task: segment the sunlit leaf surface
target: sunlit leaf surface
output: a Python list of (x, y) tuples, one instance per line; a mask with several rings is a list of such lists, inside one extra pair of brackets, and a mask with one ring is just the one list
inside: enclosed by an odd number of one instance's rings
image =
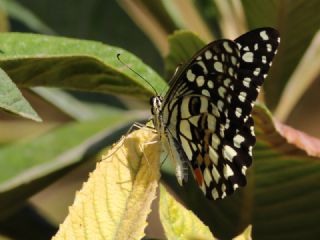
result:
[(69, 209), (69, 214), (60, 228), (57, 234), (53, 239), (57, 240), (64, 239), (93, 239), (97, 240), (116, 239), (122, 240), (133, 239), (141, 239), (144, 235), (144, 229), (147, 224), (146, 219), (150, 211), (151, 204), (156, 195), (156, 190), (160, 176), (159, 167), (160, 146), (158, 142), (154, 143), (155, 135), (148, 129), (140, 129), (123, 138), (111, 148), (97, 165), (95, 170), (89, 176), (88, 180), (77, 194), (74, 203)]

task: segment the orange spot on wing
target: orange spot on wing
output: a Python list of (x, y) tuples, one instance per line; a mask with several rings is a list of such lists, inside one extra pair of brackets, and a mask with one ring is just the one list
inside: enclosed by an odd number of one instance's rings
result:
[(201, 186), (203, 182), (202, 172), (201, 172), (199, 168), (195, 168), (197, 169), (194, 169), (194, 174), (197, 182), (199, 186)]

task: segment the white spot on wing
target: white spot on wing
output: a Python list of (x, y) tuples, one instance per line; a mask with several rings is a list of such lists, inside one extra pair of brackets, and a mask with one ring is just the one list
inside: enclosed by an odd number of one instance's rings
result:
[(226, 192), (223, 192), (221, 196), (221, 199), (224, 199), (226, 196)]
[(231, 57), (231, 61), (233, 65), (236, 65), (237, 61), (236, 57), (232, 56)]
[(183, 147), (183, 151), (185, 152), (188, 159), (191, 160), (192, 158), (192, 151), (189, 145), (187, 140), (183, 137), (180, 137), (181, 141), (181, 146)]
[(203, 97), (201, 98), (200, 99), (201, 103), (200, 112), (203, 113), (208, 111), (208, 99)]
[(224, 125), (220, 124), (220, 134), (223, 139), (224, 137), (224, 133), (225, 129)]
[(260, 74), (261, 69), (257, 67), (254, 71), (253, 73), (256, 77), (257, 76)]
[(217, 72), (223, 72), (223, 67), (221, 62), (218, 61), (214, 63), (214, 67)]
[(226, 119), (226, 121), (225, 128), (228, 129), (229, 129), (230, 125), (230, 119)]
[(216, 183), (218, 183), (219, 179), (220, 179), (220, 175), (215, 166), (213, 166), (212, 170), (212, 174)]
[(216, 127), (216, 119), (213, 115), (209, 114), (207, 118), (208, 126), (209, 129), (215, 129)]
[(252, 146), (250, 146), (249, 149), (249, 155), (252, 156)]
[(233, 76), (234, 74), (234, 69), (231, 67), (229, 67), (228, 71), (229, 75)]
[(242, 167), (241, 171), (244, 176), (246, 173), (247, 167), (246, 166), (242, 166)]
[(245, 77), (247, 78), (244, 78), (243, 83), (244, 86), (248, 88), (250, 87), (250, 85), (251, 79), (249, 77)]
[(203, 61), (198, 61), (197, 64), (202, 67), (203, 70), (206, 75), (208, 73), (208, 71)]
[(265, 40), (269, 40), (269, 36), (267, 34), (265, 30), (260, 32), (260, 36), (263, 40), (267, 41)]
[(223, 156), (226, 159), (232, 162), (233, 158), (237, 155), (237, 153), (234, 149), (227, 145), (224, 145), (222, 150)]
[(211, 103), (212, 110), (212, 114), (217, 117), (220, 117), (220, 114), (216, 105), (212, 104)]
[(222, 107), (223, 109), (224, 103), (220, 100), (218, 100), (217, 105), (218, 108), (221, 113), (222, 111)]
[[(216, 151), (210, 146), (209, 147), (209, 156), (211, 161), (213, 161), (214, 165), (216, 165), (217, 167), (218, 161), (218, 155)], [(214, 173), (213, 176), (215, 177)]]
[(267, 59), (266, 56), (263, 55), (262, 58), (262, 63), (266, 64), (267, 63)]
[(204, 170), (203, 174), (204, 180), (207, 186), (209, 186), (212, 180), (212, 179), (209, 169), (206, 167)]
[(212, 196), (214, 200), (218, 199), (219, 198), (219, 194), (217, 190), (216, 189), (215, 187), (212, 191)]
[(213, 133), (211, 137), (211, 142), (214, 149), (218, 149), (219, 144), (220, 146), (220, 141), (219, 137), (215, 134)]
[(230, 53), (232, 53), (233, 52), (231, 46), (230, 48), (229, 42), (225, 41), (224, 43), (223, 41), (223, 45), (226, 51)]
[(228, 78), (227, 77), (224, 81), (224, 85), (227, 87), (229, 87), (229, 86), (231, 82), (232, 81)]
[(198, 126), (198, 122), (200, 117), (200, 115), (195, 115), (197, 116), (191, 116), (193, 117), (189, 118), (189, 122), (193, 124), (193, 125), (197, 127)]
[(221, 59), (223, 63), (225, 60), (225, 54), (221, 54)]
[(205, 53), (205, 58), (208, 60), (212, 58), (212, 52), (209, 50), (208, 49)]
[(252, 136), (255, 136), (254, 127), (252, 126), (250, 126), (250, 131)]
[(199, 76), (196, 78), (196, 82), (198, 87), (202, 87), (204, 84), (205, 83), (204, 76)]
[(180, 130), (182, 133), (184, 135), (189, 139), (191, 140), (192, 138), (191, 132), (190, 125), (188, 121), (189, 120), (182, 120), (180, 123)]
[(252, 52), (247, 52), (243, 54), (242, 59), (246, 62), (253, 62), (253, 56), (254, 56)]
[(212, 89), (214, 86), (214, 84), (212, 80), (209, 80), (207, 83), (208, 87)]
[(241, 143), (244, 142), (245, 138), (244, 140), (244, 137), (238, 134), (233, 138), (233, 140), (234, 146), (238, 148), (242, 147), (241, 146)]
[(245, 102), (247, 94), (246, 92), (240, 92), (240, 93), (238, 97), (241, 102)]
[(206, 193), (206, 187), (204, 183), (203, 181), (200, 187), (200, 188), (205, 195)]
[(202, 95), (209, 97), (210, 97), (210, 93), (207, 89), (203, 89), (202, 91)]
[(236, 108), (235, 114), (239, 119), (241, 117), (242, 113), (242, 109), (240, 108)]
[(220, 86), (218, 90), (218, 92), (220, 96), (220, 97), (224, 98), (226, 90), (224, 87)]
[(193, 74), (191, 69), (190, 68), (187, 72), (187, 79), (191, 82), (193, 82), (194, 81), (196, 76), (194, 75), (196, 74)]
[[(190, 117), (189, 106), (190, 98), (186, 98), (184, 99), (183, 100), (181, 106), (181, 116), (182, 118), (186, 118)], [(175, 109), (177, 109), (176, 107)]]
[(229, 177), (234, 175), (234, 172), (233, 171), (228, 164), (225, 164), (224, 166), (223, 173), (225, 178), (228, 179)]
[(231, 102), (231, 100), (232, 98), (230, 94), (227, 96), (227, 100), (230, 104)]

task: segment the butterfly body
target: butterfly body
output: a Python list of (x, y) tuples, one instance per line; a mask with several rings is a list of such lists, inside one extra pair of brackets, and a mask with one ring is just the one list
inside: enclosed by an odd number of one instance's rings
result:
[(188, 181), (188, 163), (185, 158), (183, 151), (180, 146), (178, 142), (173, 138), (166, 128), (166, 126), (163, 121), (162, 109), (161, 108), (163, 105), (163, 98), (160, 96), (156, 96), (151, 98), (152, 113), (154, 116), (154, 125), (157, 130), (162, 145), (176, 169), (176, 175), (178, 182), (181, 186)]
[(252, 149), (255, 143), (254, 126), (251, 111), (258, 94), (279, 44), (278, 32), (271, 28), (260, 28), (247, 33), (233, 41), (225, 39), (215, 41), (210, 43), (198, 52), (194, 56), (184, 67), (175, 74), (165, 97), (156, 96), (151, 99), (152, 110), (154, 125), (158, 133), (164, 148), (175, 165), (177, 180), (181, 186), (188, 180), (187, 166), (190, 166), (191, 171), (200, 188), (208, 199), (214, 199), (223, 198), (232, 193), (239, 187), (246, 184), (245, 172), (252, 162)]

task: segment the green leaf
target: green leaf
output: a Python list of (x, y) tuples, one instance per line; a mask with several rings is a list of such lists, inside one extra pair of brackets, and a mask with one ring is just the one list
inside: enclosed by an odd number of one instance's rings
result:
[(194, 1), (195, 6), (199, 11), (207, 24), (217, 38), (221, 38), (222, 35), (221, 30), (219, 26), (219, 18), (221, 17), (215, 1), (209, 0), (197, 0), (199, 1)]
[(114, 108), (106, 106), (108, 105), (96, 104), (92, 104), (86, 103), (77, 99), (63, 90), (52, 88), (34, 87), (36, 88), (32, 88), (33, 93), (34, 92), (66, 114), (77, 120), (90, 120), (105, 116), (113, 112), (121, 111), (121, 110)]
[(172, 19), (169, 14), (167, 10), (166, 12), (165, 3), (164, 5), (163, 1), (156, 1), (142, 0), (141, 2), (150, 12), (153, 17), (157, 19), (157, 20), (166, 31), (168, 34), (178, 29), (178, 25), (174, 20), (176, 19)]
[(9, 31), (10, 27), (10, 24), (9, 19), (6, 12), (2, 9), (0, 7), (0, 32), (5, 32)]
[[(23, 5), (27, 8), (53, 29), (57, 33), (63, 36), (88, 39), (100, 41), (115, 45), (128, 50), (143, 59), (157, 71), (162, 71), (162, 61), (160, 55), (147, 37), (119, 6), (117, 1), (107, 1), (103, 0), (83, 1), (76, 0), (60, 1), (58, 5), (55, 1), (49, 0), (23, 0)], [(130, 35), (130, 41), (127, 40)], [(75, 13), (75, 5), (77, 10)]]
[(9, 16), (16, 20), (20, 21), (26, 25), (31, 29), (38, 32), (48, 34), (54, 34), (54, 31), (44, 23), (36, 16), (30, 11), (18, 2), (14, 0), (0, 0), (0, 8), (6, 12)]
[(36, 121), (42, 121), (41, 119), (22, 95), (18, 88), (16, 86), (2, 69), (0, 69), (0, 108), (23, 117), (29, 119)]
[(132, 113), (127, 114), (110, 114), (108, 117), (92, 121), (68, 124), (37, 138), (29, 142), (25, 141), (5, 146), (0, 149), (0, 167), (1, 171), (0, 178), (0, 206), (1, 218), (13, 211), (15, 207), (32, 195), (57, 179), (70, 170), (97, 153), (100, 149), (110, 144), (122, 134), (128, 123), (139, 118), (136, 114)]
[[(287, 83), (283, 91), (280, 99), (274, 114), (279, 120), (284, 121), (294, 109), (295, 109), (296, 105), (303, 96), (307, 89), (317, 80), (320, 73), (320, 29), (315, 36), (312, 41), (298, 65), (295, 69), (291, 77)], [(303, 81), (300, 80), (303, 79)]]
[(25, 121), (25, 119), (21, 119), (21, 121), (13, 120), (15, 121), (1, 120), (0, 123), (0, 144), (2, 145), (10, 143), (17, 141), (21, 141), (22, 138), (36, 138), (41, 135), (62, 124), (59, 122), (45, 121), (40, 124), (38, 122), (30, 121)]
[(167, 12), (171, 18), (180, 29), (188, 29), (191, 31), (196, 32), (203, 37), (206, 41), (210, 41), (215, 38), (210, 30), (210, 27), (205, 24), (203, 16), (201, 14), (195, 6), (195, 1), (191, 0), (185, 0), (182, 5), (180, 2), (167, 0), (162, 0)]
[(143, 76), (155, 87), (163, 89), (165, 85), (163, 79), (136, 57), (122, 49), (105, 45), (99, 42), (71, 39), (59, 37), (51, 37), (42, 35), (14, 33), (2, 33), (0, 37), (1, 46), (0, 65), (19, 86), (28, 87), (40, 86), (65, 88), (86, 91), (91, 91), (133, 96), (144, 100), (154, 92), (146, 82), (117, 60), (117, 54), (121, 54), (122, 61), (132, 66), (136, 72)]
[(161, 184), (160, 189), (160, 201), (159, 205), (160, 219), (167, 239), (171, 240), (188, 239), (211, 239), (215, 239), (208, 227), (203, 224), (193, 212), (187, 210), (184, 206), (179, 203), (167, 192), (165, 188)]
[(179, 64), (187, 63), (193, 55), (206, 44), (203, 40), (202, 40), (195, 34), (191, 32), (183, 30), (180, 30), (169, 36), (168, 40), (169, 42), (169, 46), (170, 50), (168, 55), (165, 59), (165, 67), (167, 76), (171, 76)]
[(258, 1), (242, 0), (243, 8), (244, 8), (247, 19), (248, 25), (249, 25), (249, 29), (252, 29), (264, 26), (277, 27), (278, 21), (277, 23), (279, 13), (278, 10), (280, 9), (280, 5), (285, 1), (281, 0), (264, 0)]
[[(319, 30), (320, 22), (320, 15), (318, 14), (320, 10), (320, 2), (317, 0), (304, 1), (306, 0), (264, 0), (258, 1), (242, 0), (250, 28), (253, 28), (265, 26), (272, 26), (279, 30), (281, 37), (281, 42), (279, 50), (272, 67), (268, 78), (265, 82), (266, 99), (269, 106), (273, 109), (276, 107), (282, 92), (289, 79), (315, 34)], [(304, 79), (299, 80), (304, 82)]]

